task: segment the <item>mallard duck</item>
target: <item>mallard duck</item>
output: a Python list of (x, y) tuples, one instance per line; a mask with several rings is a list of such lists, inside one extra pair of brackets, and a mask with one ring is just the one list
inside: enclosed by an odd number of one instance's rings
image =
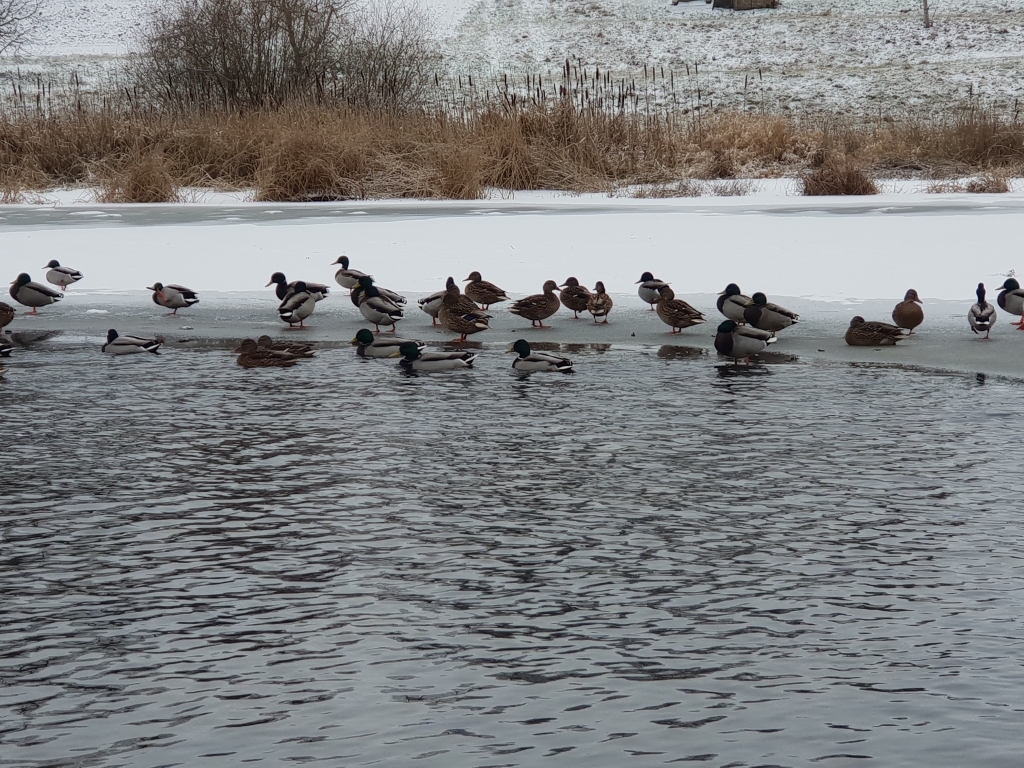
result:
[(117, 355), (132, 354), (146, 352), (157, 354), (162, 343), (161, 339), (148, 339), (130, 335), (120, 336), (116, 330), (110, 329), (107, 334), (107, 341), (101, 348), (102, 352)]
[(403, 368), (409, 370), (431, 372), (470, 368), (478, 355), (471, 352), (440, 352), (422, 353), (419, 345), (415, 342), (408, 342), (401, 346), (399, 350), (389, 356), (394, 357), (402, 357), (398, 364)]
[(366, 295), (366, 288), (373, 286), (377, 291), (379, 295), (386, 299), (399, 308), (404, 308), (407, 301), (405, 297), (392, 291), (377, 286), (371, 276), (365, 275), (360, 277), (350, 293), (350, 297), (354, 306), (359, 307)]
[(513, 343), (507, 351), (509, 353), (515, 353), (519, 356), (513, 360), (512, 367), (518, 371), (527, 372), (561, 372), (568, 373), (573, 371), (573, 364), (570, 359), (542, 352), (532, 352), (529, 343), (522, 338)]
[(326, 297), (329, 293), (330, 289), (328, 285), (305, 281), (293, 281), (289, 283), (283, 273), (276, 272), (271, 275), (270, 282), (264, 287), (275, 286), (275, 292), (278, 299), (283, 302), (290, 295), (296, 292), (296, 286), (300, 283), (306, 286), (306, 290), (313, 294), (319, 295), (318, 301)]
[(7, 372), (6, 368), (2, 366), (0, 366), (0, 379), (3, 379)]
[(247, 368), (258, 367), (289, 367), (296, 364), (301, 358), (289, 352), (259, 346), (258, 342), (251, 339), (245, 339), (236, 351), (241, 352), (236, 359), (237, 364)]
[(321, 294), (308, 288), (304, 281), (296, 281), (294, 285), (294, 291), (286, 296), (279, 305), (278, 310), (280, 318), (291, 326), (299, 322), (299, 329), (305, 329), (304, 320), (312, 314), (318, 301), (322, 298)]
[(968, 318), (971, 329), (976, 334), (985, 331), (985, 339), (990, 339), (990, 331), (996, 322), (997, 314), (994, 306), (986, 301), (986, 291), (983, 283), (979, 283), (976, 291), (977, 301), (969, 310)]
[(464, 292), (467, 297), (481, 306), (482, 310), (487, 310), (490, 305), (510, 300), (504, 291), (494, 284), (482, 279), (480, 272), (474, 271), (463, 281), (468, 283), (465, 288)]
[(863, 317), (856, 316), (851, 319), (849, 327), (845, 335), (846, 344), (854, 346), (883, 346), (894, 345), (905, 337), (901, 329), (896, 326), (881, 322), (866, 322)]
[[(420, 309), (431, 317), (432, 321), (432, 326), (438, 325), (438, 315), (448, 288), (445, 288), (417, 301)], [(453, 279), (449, 279), (454, 283)]]
[(591, 313), (594, 319), (594, 323), (598, 323), (598, 318), (604, 318), (602, 324), (607, 324), (609, 315), (614, 303), (611, 297), (606, 292), (603, 282), (598, 281), (593, 292), (588, 300), (587, 310)]
[(682, 329), (705, 323), (705, 315), (682, 299), (676, 299), (673, 291), (667, 283), (661, 287), (658, 300), (656, 304), (656, 310), (659, 318), (671, 327), (671, 334), (681, 333)]
[(14, 307), (4, 302), (0, 302), (0, 330), (11, 323), (16, 315), (16, 311)]
[(343, 288), (350, 289), (354, 288), (358, 282), (359, 278), (369, 275), (358, 270), (350, 269), (349, 266), (350, 262), (347, 256), (343, 255), (331, 264), (342, 266), (335, 274), (335, 280)]
[(753, 327), (761, 330), (770, 331), (774, 336), (776, 332), (798, 323), (798, 314), (773, 303), (768, 302), (765, 293), (757, 292), (752, 295), (751, 300), (744, 309), (744, 321)]
[(45, 306), (59, 301), (62, 297), (61, 293), (41, 284), (33, 282), (27, 273), (21, 273), (15, 281), (11, 283), (10, 295), (16, 302), (33, 308), (28, 315), (36, 315), (39, 307)]
[(726, 286), (724, 291), (720, 293), (717, 302), (717, 307), (721, 314), (725, 315), (729, 319), (737, 323), (745, 323), (744, 313), (747, 305), (751, 303), (752, 299), (742, 294), (740, 288), (735, 283), (731, 283)]
[(81, 272), (67, 267), (62, 267), (57, 260), (51, 260), (46, 266), (49, 270), (46, 274), (46, 279), (49, 283), (59, 286), (63, 293), (66, 287), (82, 279), (83, 275)]
[(13, 344), (5, 339), (0, 338), (0, 357), (9, 357), (14, 348)]
[(924, 319), (923, 308), (918, 305), (922, 303), (915, 289), (910, 289), (906, 292), (904, 300), (896, 305), (892, 313), (892, 317), (896, 325), (901, 328), (907, 329), (909, 333), (913, 333), (913, 329), (920, 325)]
[(576, 277), (569, 277), (561, 287), (560, 300), (563, 305), (574, 312), (574, 319), (579, 319), (579, 312), (587, 310), (589, 300), (592, 294), (586, 286), (581, 286)]
[(1002, 291), (997, 298), (997, 302), (1000, 308), (1013, 315), (1021, 316), (1021, 321), (1016, 324), (1017, 330), (1024, 330), (1024, 292), (1015, 278), (1007, 278), (1002, 285)]
[(366, 320), (375, 324), (376, 333), (380, 333), (380, 325), (392, 325), (392, 333), (397, 332), (396, 323), (404, 317), (403, 309), (382, 295), (378, 289), (371, 284), (362, 288), (363, 296), (359, 305), (360, 312)]
[(745, 358), (748, 366), (750, 356), (763, 352), (775, 339), (770, 332), (747, 326), (741, 326), (731, 320), (725, 320), (718, 327), (714, 343), (715, 348), (721, 355), (733, 358), (736, 364), (740, 358)]
[(300, 358), (308, 358), (315, 357), (315, 352), (311, 346), (303, 344), (298, 344), (287, 342), (274, 342), (272, 338), (268, 335), (262, 335), (256, 341), (258, 348), (262, 350), (268, 350), (276, 352), (285, 352)]
[(638, 290), (638, 296), (645, 302), (649, 304), (652, 311), (655, 310), (655, 305), (659, 300), (661, 288), (669, 284), (665, 282), (655, 279), (651, 272), (644, 272), (639, 280), (636, 284), (640, 286)]
[(453, 279), (449, 276), (447, 283), (446, 293), (439, 311), (438, 318), (441, 324), (449, 330), (461, 335), (460, 341), (465, 342), (468, 335), (490, 329), (488, 321), (491, 315), (487, 314), (470, 299), (463, 295)]
[(542, 321), (556, 313), (560, 305), (560, 300), (556, 292), (560, 290), (558, 284), (552, 280), (547, 280), (543, 285), (543, 293), (528, 296), (515, 302), (509, 311), (524, 318), (531, 320), (532, 327), (546, 328)]
[(196, 292), (182, 286), (173, 284), (165, 285), (157, 282), (146, 289), (154, 291), (152, 298), (154, 303), (162, 307), (174, 309), (171, 314), (176, 316), (178, 309), (190, 307), (200, 301)]
[(381, 358), (390, 357), (400, 350), (403, 345), (410, 344), (416, 345), (422, 350), (427, 346), (423, 341), (412, 340), (395, 337), (376, 337), (369, 329), (360, 329), (350, 343), (354, 345), (358, 345), (356, 351), (357, 355), (364, 357)]

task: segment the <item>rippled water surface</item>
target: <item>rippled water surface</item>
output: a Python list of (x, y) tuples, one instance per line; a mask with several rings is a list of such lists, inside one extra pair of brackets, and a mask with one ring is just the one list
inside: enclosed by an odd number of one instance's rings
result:
[(409, 377), (388, 362), (355, 360), (350, 350), (331, 350), (294, 370), (240, 370), (227, 352), (170, 350), (159, 358), (107, 359), (94, 350), (50, 343), (20, 351), (0, 389), (5, 454), (0, 519), (0, 766), (189, 766), (325, 762), (331, 765), (768, 765), (977, 765), (1018, 765), (1024, 724), (1024, 609), (1017, 383), (889, 369), (792, 363), (769, 366), (752, 375), (723, 376), (707, 356), (669, 350), (576, 350), (576, 375), (517, 377), (507, 367), (511, 357), (485, 351), (473, 372)]

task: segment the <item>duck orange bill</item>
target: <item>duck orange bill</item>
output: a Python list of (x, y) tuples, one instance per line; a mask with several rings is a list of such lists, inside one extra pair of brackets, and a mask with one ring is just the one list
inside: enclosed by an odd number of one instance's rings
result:
[(402, 356), (402, 355), (401, 351), (397, 351), (387, 356), (390, 358), (398, 357)]

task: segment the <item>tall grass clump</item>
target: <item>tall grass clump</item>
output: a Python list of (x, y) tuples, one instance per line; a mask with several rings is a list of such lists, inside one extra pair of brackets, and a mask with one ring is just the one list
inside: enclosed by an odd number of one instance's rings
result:
[(816, 165), (802, 176), (802, 194), (810, 196), (845, 195), (874, 195), (879, 193), (877, 185), (850, 156), (827, 152)]

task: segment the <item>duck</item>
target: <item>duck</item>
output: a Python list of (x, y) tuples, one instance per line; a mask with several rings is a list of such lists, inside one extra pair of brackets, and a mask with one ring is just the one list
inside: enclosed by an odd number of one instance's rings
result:
[(63, 293), (66, 287), (82, 279), (83, 275), (80, 271), (72, 269), (68, 267), (62, 267), (57, 260), (50, 260), (44, 268), (49, 269), (45, 277), (48, 282), (59, 287)]
[(718, 327), (714, 342), (715, 349), (722, 355), (733, 358), (736, 365), (740, 358), (744, 358), (749, 366), (751, 356), (763, 352), (769, 344), (776, 341), (771, 332), (747, 326), (741, 326), (732, 320), (724, 320)]
[(16, 311), (14, 307), (4, 302), (0, 302), (0, 329), (1, 329), (10, 324), (16, 315)]
[(1024, 330), (1024, 290), (1022, 290), (1018, 281), (1014, 278), (1007, 278), (1002, 285), (1002, 291), (997, 298), (997, 302), (1000, 308), (1013, 315), (1021, 316), (1021, 321), (1015, 325), (1018, 330)]
[(845, 340), (848, 345), (855, 346), (887, 346), (894, 345), (905, 337), (902, 331), (899, 327), (887, 323), (873, 321), (869, 322), (860, 316), (856, 316), (851, 319), (849, 327), (845, 335)]
[(368, 329), (360, 329), (350, 343), (357, 346), (356, 354), (361, 357), (384, 358), (393, 356), (395, 352), (399, 351), (403, 345), (410, 344), (417, 345), (421, 351), (427, 346), (421, 341), (392, 337), (377, 337)]
[(312, 314), (316, 304), (322, 297), (318, 291), (311, 290), (303, 280), (294, 282), (294, 291), (286, 296), (281, 302), (278, 308), (279, 316), (283, 321), (288, 323), (290, 328), (297, 322), (300, 329), (305, 329), (304, 320)]
[(406, 297), (394, 292), (380, 287), (375, 284), (373, 278), (368, 275), (363, 275), (357, 281), (350, 294), (353, 305), (358, 308), (364, 299), (366, 288), (372, 285), (377, 290), (378, 294), (386, 299), (396, 306), (400, 308), (404, 307), (407, 302)]
[(766, 295), (761, 292), (757, 292), (752, 295), (751, 300), (744, 309), (744, 319), (747, 324), (757, 329), (769, 331), (774, 335), (779, 331), (798, 323), (798, 314), (768, 301)]
[(433, 327), (438, 325), (438, 315), (445, 296), (447, 291), (447, 288), (429, 295), (429, 296), (419, 299), (417, 303), (420, 309), (431, 317)]
[(146, 289), (154, 291), (152, 298), (154, 303), (162, 307), (174, 309), (170, 315), (176, 315), (178, 309), (190, 307), (199, 302), (198, 293), (180, 285), (170, 284), (166, 286), (157, 281)]
[(38, 308), (49, 305), (62, 299), (61, 293), (41, 284), (31, 281), (31, 277), (26, 273), (21, 273), (15, 281), (10, 284), (9, 295), (18, 303), (32, 308), (31, 312), (26, 314), (33, 315), (38, 314)]
[(465, 351), (423, 353), (419, 345), (415, 342), (407, 342), (401, 346), (399, 350), (394, 352), (390, 357), (401, 357), (399, 364), (404, 370), (431, 372), (463, 369), (472, 367), (473, 362), (477, 357), (476, 353)]
[(671, 334), (681, 333), (683, 329), (704, 323), (706, 318), (701, 312), (682, 299), (676, 299), (674, 292), (666, 282), (660, 289), (659, 298), (656, 304), (656, 310), (659, 318), (671, 327)]
[(342, 255), (331, 265), (340, 265), (341, 267), (335, 274), (335, 281), (342, 287), (350, 290), (355, 287), (360, 277), (369, 276), (360, 271), (349, 268), (350, 261), (347, 256)]
[(0, 337), (0, 357), (9, 357), (15, 346), (10, 342)]
[(159, 339), (149, 339), (130, 335), (120, 336), (115, 329), (108, 329), (106, 342), (101, 348), (101, 352), (118, 355), (132, 354), (146, 352), (157, 354), (159, 349), (163, 342)]
[(608, 324), (608, 315), (609, 315), (614, 303), (610, 295), (606, 293), (604, 283), (598, 280), (593, 291), (588, 300), (587, 309), (594, 318), (594, 323), (598, 324), (598, 318), (603, 318), (602, 324)]
[(976, 291), (977, 301), (970, 309), (968, 315), (969, 325), (974, 333), (978, 335), (981, 331), (985, 332), (985, 339), (990, 339), (990, 331), (996, 322), (997, 314), (994, 306), (986, 301), (986, 290), (983, 283), (979, 283)]
[(560, 290), (558, 284), (552, 280), (547, 280), (542, 287), (543, 293), (528, 296), (515, 302), (509, 311), (515, 314), (531, 320), (531, 327), (547, 328), (542, 321), (556, 313), (560, 305), (560, 300), (555, 292)]
[(296, 286), (301, 282), (306, 286), (306, 290), (313, 294), (317, 294), (320, 296), (315, 301), (320, 301), (329, 294), (329, 286), (317, 283), (305, 281), (293, 281), (289, 283), (283, 273), (279, 272), (274, 272), (269, 281), (265, 287), (275, 286), (275, 292), (278, 299), (283, 302), (289, 295), (296, 292)]
[(464, 291), (465, 295), (480, 306), (484, 310), (488, 310), (490, 305), (510, 300), (505, 291), (492, 283), (483, 280), (480, 271), (474, 271), (462, 282), (468, 282)]
[(256, 341), (257, 347), (262, 350), (268, 350), (276, 352), (286, 352), (300, 358), (308, 358), (315, 357), (315, 352), (311, 346), (303, 344), (297, 344), (289, 342), (274, 342), (272, 338), (268, 335), (261, 335)]
[[(402, 320), (404, 316), (402, 308), (387, 298), (373, 285), (369, 284), (360, 288), (363, 295), (359, 305), (360, 312), (367, 321), (374, 323), (376, 332), (380, 333), (380, 325), (392, 325), (392, 334), (397, 330), (396, 325), (397, 321)], [(368, 278), (360, 278), (364, 280)]]
[(650, 308), (653, 312), (660, 296), (660, 289), (669, 283), (655, 279), (652, 273), (645, 271), (641, 276), (640, 280), (635, 283), (640, 286), (638, 290), (638, 295), (642, 300), (650, 305)]
[(542, 352), (532, 352), (530, 345), (525, 339), (519, 339), (512, 344), (506, 352), (519, 355), (513, 360), (512, 366), (515, 370), (523, 372), (556, 372), (571, 373), (574, 365), (570, 359)]
[(562, 305), (574, 312), (574, 319), (579, 319), (579, 311), (586, 311), (591, 293), (589, 289), (585, 286), (581, 286), (577, 278), (573, 277), (569, 277), (561, 286), (560, 299)]
[(0, 379), (3, 379), (7, 372), (7, 369), (2, 366), (0, 366)]
[(446, 293), (439, 311), (438, 318), (441, 324), (449, 330), (461, 335), (460, 342), (465, 342), (468, 335), (490, 329), (489, 324), (490, 315), (486, 313), (470, 299), (463, 295), (453, 279), (449, 277), (447, 283)]
[(289, 352), (260, 347), (257, 341), (250, 339), (244, 339), (236, 351), (240, 353), (236, 359), (237, 364), (245, 368), (262, 367), (289, 367), (294, 365), (302, 358)]
[(897, 304), (892, 313), (893, 322), (899, 327), (908, 330), (912, 335), (913, 329), (922, 324), (924, 318), (923, 308), (919, 306), (922, 302), (915, 289), (909, 289), (906, 293), (903, 301)]
[(726, 287), (724, 291), (720, 293), (717, 302), (717, 307), (720, 313), (737, 323), (745, 323), (744, 313), (747, 306), (752, 302), (751, 298), (743, 295), (738, 285), (734, 283), (730, 283)]

